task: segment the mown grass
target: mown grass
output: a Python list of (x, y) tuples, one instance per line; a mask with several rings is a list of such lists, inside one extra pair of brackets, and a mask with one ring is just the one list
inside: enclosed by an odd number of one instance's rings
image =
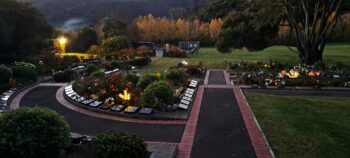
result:
[[(292, 52), (284, 46), (273, 46), (262, 51), (256, 52), (249, 52), (245, 49), (239, 50), (235, 50), (229, 54), (224, 54), (220, 53), (214, 48), (202, 48), (199, 53), (186, 58), (161, 58), (153, 62), (149, 66), (144, 67), (139, 70), (141, 74), (159, 72), (177, 64), (183, 60), (185, 60), (191, 63), (197, 63), (201, 61), (204, 65), (206, 67), (210, 69), (223, 69), (225, 66), (225, 58), (229, 62), (239, 62), (243, 60), (250, 62), (255, 62), (260, 61), (267, 62), (270, 60), (279, 60), (282, 62), (287, 62), (291, 64), (295, 64), (299, 63), (298, 54)], [(331, 63), (341, 62), (345, 64), (350, 64), (350, 44), (333, 44), (327, 46), (325, 50), (324, 57), (324, 61)]]
[(277, 158), (322, 158), (337, 157), (341, 158), (350, 157), (350, 100), (331, 100), (312, 98), (293, 98), (272, 96), (263, 94), (250, 93), (246, 93), (247, 99), (273, 150)]

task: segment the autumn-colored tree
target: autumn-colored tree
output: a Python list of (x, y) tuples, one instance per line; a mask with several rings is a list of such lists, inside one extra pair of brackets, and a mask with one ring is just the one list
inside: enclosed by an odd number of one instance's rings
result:
[[(132, 25), (133, 37), (137, 37), (137, 40), (151, 41), (166, 42), (183, 40), (181, 41), (190, 40), (207, 41), (208, 38), (213, 37), (212, 41), (216, 40), (218, 35), (221, 31), (222, 19), (213, 19), (213, 22), (207, 23), (201, 21), (197, 19), (191, 20), (179, 18), (175, 20), (171, 19), (164, 18), (157, 18), (150, 14), (146, 16), (141, 16), (134, 21)], [(210, 30), (210, 23), (211, 25), (212, 30)], [(135, 34), (136, 30), (138, 33), (137, 35)]]
[(217, 18), (213, 19), (212, 19), (209, 25), (210, 39), (213, 41), (217, 41), (218, 38), (222, 30), (221, 28), (223, 23), (222, 19), (221, 18), (215, 19)]

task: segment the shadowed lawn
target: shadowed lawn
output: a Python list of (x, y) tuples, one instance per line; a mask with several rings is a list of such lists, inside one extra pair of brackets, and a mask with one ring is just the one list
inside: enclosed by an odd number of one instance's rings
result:
[(350, 100), (338, 100), (310, 98), (295, 98), (281, 97), (252, 93), (246, 93), (247, 99), (273, 150), (277, 158), (322, 158), (337, 157), (341, 158), (350, 157)]
[[(183, 60), (185, 60), (191, 63), (198, 63), (200, 60), (204, 66), (210, 69), (223, 69), (225, 66), (225, 58), (231, 62), (239, 62), (243, 60), (251, 62), (263, 61), (267, 62), (271, 59), (275, 60), (279, 60), (283, 62), (287, 62), (293, 64), (299, 63), (298, 54), (294, 53), (290, 51), (284, 46), (274, 46), (259, 52), (249, 52), (246, 50), (235, 50), (229, 54), (224, 54), (220, 53), (214, 48), (202, 48), (199, 53), (191, 56), (187, 58), (161, 58), (155, 61), (149, 65), (140, 69), (140, 73), (144, 74), (147, 73), (152, 73), (159, 72), (177, 64)], [(324, 61), (332, 63), (341, 62), (345, 64), (350, 63), (350, 44), (333, 44), (326, 47), (324, 57)]]

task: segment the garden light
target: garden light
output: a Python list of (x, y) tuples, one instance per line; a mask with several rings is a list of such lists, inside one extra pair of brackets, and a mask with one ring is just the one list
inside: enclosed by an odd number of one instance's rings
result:
[(131, 100), (131, 95), (128, 91), (128, 89), (126, 89), (122, 92), (124, 93), (121, 93), (118, 95), (122, 100), (127, 101)]
[(321, 74), (321, 72), (314, 71), (310, 71), (308, 74), (308, 76), (313, 77), (319, 77)]
[(184, 60), (181, 62), (183, 65), (188, 65), (188, 62)]
[(294, 78), (292, 79), (298, 78), (300, 74), (299, 73), (298, 71), (294, 70), (290, 70), (291, 71), (287, 74), (289, 77), (290, 78)]

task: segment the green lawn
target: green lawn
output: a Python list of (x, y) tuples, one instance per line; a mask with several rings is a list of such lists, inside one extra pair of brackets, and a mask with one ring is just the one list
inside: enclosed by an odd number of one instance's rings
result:
[(246, 93), (247, 99), (273, 150), (277, 158), (324, 158), (337, 157), (341, 158), (350, 157), (350, 100), (336, 100), (312, 98), (295, 98), (281, 97), (252, 93)]
[[(187, 58), (162, 58), (155, 61), (149, 65), (140, 69), (140, 73), (144, 74), (147, 73), (153, 73), (161, 71), (175, 65), (183, 60), (185, 60), (191, 63), (198, 63), (199, 61), (203, 62), (204, 66), (210, 69), (223, 69), (225, 65), (225, 57), (228, 61), (237, 62), (244, 60), (249, 62), (264, 61), (268, 61), (271, 59), (277, 59), (283, 62), (287, 62), (295, 64), (299, 62), (298, 58), (298, 54), (294, 53), (290, 51), (284, 46), (274, 46), (259, 52), (249, 52), (245, 50), (236, 50), (229, 54), (222, 54), (218, 52), (215, 48), (202, 48), (199, 53), (194, 55)], [(341, 62), (345, 64), (350, 63), (350, 44), (333, 44), (326, 47), (324, 57), (324, 61), (333, 63), (336, 62)]]

